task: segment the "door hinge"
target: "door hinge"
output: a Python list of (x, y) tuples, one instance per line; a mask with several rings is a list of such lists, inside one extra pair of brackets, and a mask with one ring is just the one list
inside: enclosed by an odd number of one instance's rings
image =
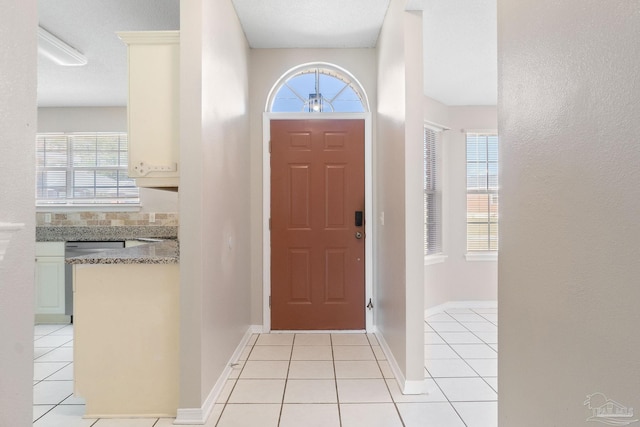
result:
[(372, 300), (370, 297), (368, 304), (365, 306), (370, 310), (372, 310), (374, 306), (373, 307)]
[(271, 218), (269, 218), (269, 230), (271, 230)]
[(271, 139), (268, 144), (268, 148), (270, 154), (271, 152)]
[(271, 296), (269, 296), (269, 308), (271, 308)]

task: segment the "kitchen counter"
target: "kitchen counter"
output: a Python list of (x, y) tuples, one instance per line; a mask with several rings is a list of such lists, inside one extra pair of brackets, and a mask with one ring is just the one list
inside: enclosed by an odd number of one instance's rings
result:
[(143, 245), (120, 249), (109, 250), (92, 254), (65, 259), (67, 264), (179, 264), (179, 245), (177, 241), (173, 240), (167, 240), (165, 241), (151, 243)]
[(106, 241), (129, 240), (135, 240), (139, 238), (152, 238), (173, 239), (177, 238), (178, 226), (36, 226), (36, 242), (65, 241)]

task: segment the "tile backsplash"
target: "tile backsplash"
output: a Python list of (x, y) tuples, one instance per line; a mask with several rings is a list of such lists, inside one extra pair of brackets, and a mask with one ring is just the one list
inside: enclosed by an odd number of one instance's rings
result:
[(178, 213), (172, 212), (149, 213), (135, 212), (115, 212), (82, 211), (78, 212), (67, 212), (63, 213), (51, 212), (36, 212), (36, 225), (39, 226), (140, 226), (178, 226)]

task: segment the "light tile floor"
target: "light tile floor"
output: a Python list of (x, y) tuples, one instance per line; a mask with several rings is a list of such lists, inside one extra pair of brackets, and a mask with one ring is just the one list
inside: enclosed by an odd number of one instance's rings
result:
[[(255, 426), (268, 427), (362, 427), (497, 427), (497, 310), (489, 308), (471, 309), (451, 309), (425, 319), (425, 376), (431, 392), (427, 395), (402, 395), (387, 361), (374, 335), (360, 334), (274, 334), (253, 336), (220, 396), (207, 427)], [(171, 427), (174, 419), (166, 418), (112, 420), (108, 419), (83, 419), (84, 407), (82, 400), (72, 396), (73, 364), (73, 325), (37, 325), (35, 329), (34, 392), (33, 420), (36, 427)]]

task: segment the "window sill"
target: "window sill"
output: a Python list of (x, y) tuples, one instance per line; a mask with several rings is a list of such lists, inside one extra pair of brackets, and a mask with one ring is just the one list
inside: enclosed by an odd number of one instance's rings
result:
[(110, 212), (138, 212), (142, 209), (142, 204), (107, 204), (103, 205), (97, 204), (90, 204), (86, 205), (80, 204), (70, 204), (58, 205), (52, 204), (50, 205), (36, 205), (36, 212), (70, 212), (87, 211)]
[(465, 254), (466, 261), (473, 262), (494, 261), (498, 261), (498, 251), (492, 251), (490, 252), (469, 252)]
[(448, 256), (444, 254), (440, 253), (441, 254), (428, 255), (424, 257), (424, 265), (426, 266), (440, 263), (444, 263)]

